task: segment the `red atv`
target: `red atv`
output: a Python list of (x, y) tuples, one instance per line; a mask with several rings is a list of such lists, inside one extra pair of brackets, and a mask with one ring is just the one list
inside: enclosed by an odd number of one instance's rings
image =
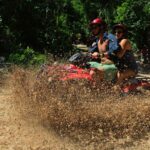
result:
[[(44, 73), (47, 75), (48, 79), (48, 81), (55, 80), (65, 81), (72, 80), (79, 80), (83, 79), (88, 81), (92, 84), (93, 82), (94, 84), (96, 83), (93, 78), (90, 74), (90, 70), (94, 69), (93, 67), (92, 69), (88, 63), (89, 61), (93, 61), (90, 55), (85, 54), (81, 53), (77, 53), (71, 57), (70, 58), (69, 60), (70, 64), (64, 65), (43, 65), (40, 70), (39, 75), (42, 73)], [(139, 75), (135, 78), (131, 78), (127, 80), (125, 80), (122, 84), (122, 88), (121, 86), (122, 93), (128, 93), (133, 92), (139, 89), (139, 88), (150, 89), (150, 77), (148, 76), (143, 76)]]

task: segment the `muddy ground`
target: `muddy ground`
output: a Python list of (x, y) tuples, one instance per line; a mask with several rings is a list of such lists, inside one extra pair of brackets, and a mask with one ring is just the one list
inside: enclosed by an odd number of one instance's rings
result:
[[(92, 150), (97, 149), (97, 148), (89, 144), (89, 145), (84, 146), (80, 143), (76, 142), (72, 140), (68, 137), (62, 137), (50, 127), (45, 127), (45, 123), (44, 125), (41, 120), (38, 119), (38, 116), (27, 114), (29, 115), (23, 115), (17, 110), (13, 99), (15, 98), (13, 94), (13, 87), (11, 86), (9, 81), (4, 78), (0, 83), (0, 150), (84, 150), (84, 149), (88, 150)], [(150, 150), (150, 137), (149, 133), (148, 133), (141, 138), (134, 141), (132, 141), (125, 139), (117, 139), (117, 142), (114, 143), (110, 141), (107, 147), (107, 143), (104, 143), (104, 149), (102, 145), (100, 149), (115, 150)], [(21, 109), (24, 109), (23, 105)], [(148, 101), (148, 99), (145, 100)], [(8, 76), (7, 79), (9, 78)]]

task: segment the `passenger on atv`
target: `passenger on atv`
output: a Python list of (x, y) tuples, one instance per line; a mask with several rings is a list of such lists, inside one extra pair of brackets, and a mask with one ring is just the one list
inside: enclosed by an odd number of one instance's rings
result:
[(130, 42), (127, 37), (127, 27), (125, 25), (121, 24), (118, 24), (114, 25), (113, 29), (113, 33), (114, 33), (121, 47), (121, 49), (118, 53), (117, 51), (117, 56), (118, 58), (116, 62), (115, 62), (117, 69), (118, 67), (117, 78), (117, 84), (123, 83), (121, 82), (125, 79), (127, 79), (131, 77), (135, 77), (137, 75), (138, 71), (138, 66), (135, 60), (134, 56), (132, 52), (132, 47)]

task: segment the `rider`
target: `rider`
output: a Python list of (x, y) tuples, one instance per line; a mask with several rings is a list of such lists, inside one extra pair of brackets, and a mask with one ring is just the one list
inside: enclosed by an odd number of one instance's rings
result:
[[(110, 34), (107, 33), (107, 26), (105, 22), (100, 18), (95, 18), (97, 19), (92, 20), (90, 24), (90, 26), (92, 33), (95, 37), (95, 41), (94, 42), (90, 48), (89, 50), (92, 54), (92, 57), (97, 58), (100, 56), (101, 58), (101, 62), (97, 63), (98, 62), (91, 62), (89, 63), (92, 68), (97, 68), (98, 72), (99, 70), (100, 79), (112, 80), (115, 76), (117, 72), (117, 69), (114, 64), (112, 60), (111, 59), (115, 59), (114, 58), (116, 54), (119, 50), (120, 48), (116, 39), (114, 35)], [(90, 71), (91, 75), (94, 75), (95, 73), (95, 71)], [(108, 57), (110, 58), (109, 60)]]
[(133, 77), (137, 74), (138, 70), (138, 66), (137, 65), (134, 57), (132, 53), (132, 49), (131, 44), (127, 37), (127, 27), (123, 24), (117, 24), (113, 26), (113, 32), (115, 35), (121, 47), (121, 49), (118, 53), (117, 51), (117, 56), (118, 58), (116, 63), (115, 63), (118, 70), (117, 77), (117, 84), (119, 84), (125, 79), (130, 78), (128, 77)]

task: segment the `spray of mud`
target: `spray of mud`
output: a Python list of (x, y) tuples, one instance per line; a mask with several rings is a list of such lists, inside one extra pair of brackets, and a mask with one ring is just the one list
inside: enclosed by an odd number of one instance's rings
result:
[[(102, 147), (107, 149), (109, 144), (109, 148), (113, 145), (114, 147), (116, 140), (125, 138), (131, 141), (137, 139), (141, 138), (150, 132), (150, 103), (149, 98), (150, 94), (149, 91), (139, 95), (131, 95), (124, 97), (120, 97), (119, 94), (111, 90), (110, 85), (104, 83), (100, 83), (96, 86), (92, 87), (90, 83), (86, 81), (67, 81), (63, 82), (55, 79), (48, 82), (46, 74), (37, 78), (36, 76), (37, 72), (29, 69), (23, 69), (18, 67), (14, 69), (12, 76), (12, 82), (14, 89), (14, 101), (16, 105), (24, 115), (36, 114), (46, 127), (55, 131), (59, 135), (63, 137), (69, 137), (73, 142), (77, 143), (82, 146), (87, 147), (94, 147), (94, 149), (99, 149)], [(54, 71), (53, 74), (54, 78), (60, 73)]]

